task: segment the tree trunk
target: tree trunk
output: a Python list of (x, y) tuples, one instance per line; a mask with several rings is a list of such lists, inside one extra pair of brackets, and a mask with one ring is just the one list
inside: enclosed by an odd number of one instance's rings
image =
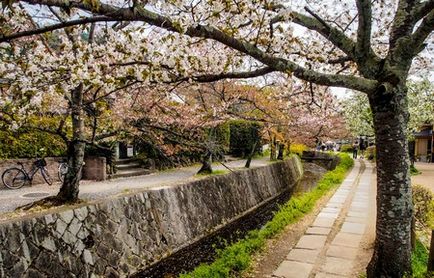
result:
[(85, 143), (84, 140), (84, 126), (82, 106), (83, 98), (83, 86), (80, 85), (71, 92), (72, 99), (71, 106), (72, 128), (73, 134), (72, 140), (68, 146), (68, 170), (63, 183), (57, 196), (59, 199), (65, 202), (74, 202), (78, 200), (79, 184), (81, 177), (84, 160)]
[(279, 160), (283, 160), (284, 154), (284, 144), (280, 143), (278, 145), (278, 152), (277, 159)]
[(377, 164), (377, 209), (376, 238), (374, 254), (369, 264), (367, 271), (368, 277), (402, 277), (407, 273), (411, 273), (411, 225), (413, 210), (409, 168), (408, 145), (406, 137), (406, 128), (408, 120), (407, 95), (407, 88), (402, 84), (394, 87), (387, 85), (381, 85), (377, 91), (369, 96), (370, 104), (373, 112), (376, 140)]
[(256, 148), (258, 141), (255, 141), (255, 142), (252, 147), (251, 151), (247, 159), (245, 166), (245, 168), (250, 168), (251, 161), (255, 153)]
[(270, 160), (275, 160), (276, 158), (276, 139), (274, 135), (272, 135), (270, 145)]
[(207, 152), (204, 156), (202, 162), (202, 166), (198, 172), (197, 174), (210, 174), (213, 172), (212, 167), (212, 156), (211, 152)]

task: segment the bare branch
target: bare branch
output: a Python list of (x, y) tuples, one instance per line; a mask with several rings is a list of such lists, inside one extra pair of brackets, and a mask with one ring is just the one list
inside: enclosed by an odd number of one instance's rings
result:
[[(242, 72), (236, 72), (217, 74), (208, 74), (195, 76), (191, 77), (191, 79), (197, 82), (202, 83), (206, 83), (213, 82), (225, 79), (241, 79), (258, 77), (276, 71), (276, 70), (270, 67), (266, 67), (252, 71)], [(183, 80), (188, 80), (188, 78), (183, 78)]]
[(68, 27), (90, 23), (105, 21), (115, 21), (115, 19), (112, 19), (106, 16), (96, 16), (94, 17), (90, 17), (74, 20), (64, 22), (43, 27), (31, 30), (20, 32), (15, 33), (8, 35), (0, 35), (0, 43), (23, 37), (35, 35), (44, 33)]

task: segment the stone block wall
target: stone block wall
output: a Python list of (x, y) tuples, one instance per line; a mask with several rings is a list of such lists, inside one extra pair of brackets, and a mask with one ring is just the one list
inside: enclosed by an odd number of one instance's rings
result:
[(214, 176), (179, 185), (151, 190), (98, 203), (30, 219), (16, 220), (0, 224), (0, 277), (124, 277), (145, 268), (178, 250), (193, 243), (258, 206), (293, 187), (302, 175), (302, 167), (299, 159), (294, 157), (283, 162), (274, 163), (264, 167), (234, 172), (226, 175)]

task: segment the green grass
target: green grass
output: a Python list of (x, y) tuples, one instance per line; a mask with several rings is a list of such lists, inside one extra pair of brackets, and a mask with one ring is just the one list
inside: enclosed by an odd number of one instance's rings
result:
[(410, 168), (410, 172), (411, 176), (418, 175), (422, 173), (413, 165), (411, 165)]
[(203, 173), (197, 174), (194, 176), (198, 177), (211, 176), (216, 175), (220, 175), (229, 173), (229, 170), (214, 170), (213, 172), (208, 174), (209, 173)]
[(327, 192), (341, 183), (345, 177), (346, 173), (353, 165), (353, 161), (348, 154), (340, 154), (341, 160), (336, 169), (325, 174), (313, 190), (300, 195), (292, 196), (290, 200), (282, 206), (272, 219), (262, 229), (250, 231), (245, 238), (220, 250), (217, 250), (217, 258), (212, 264), (202, 264), (192, 271), (192, 272), (180, 275), (181, 278), (216, 278), (239, 277), (239, 273), (246, 269), (250, 266), (254, 253), (260, 250), (264, 247), (266, 240), (272, 238), (281, 232), (288, 225), (296, 222), (313, 209), (317, 201)]
[(427, 274), (427, 270), (428, 256), (429, 256), (428, 251), (424, 245), (418, 240), (417, 239), (415, 250), (413, 251), (412, 258), (412, 266), (413, 276), (411, 277), (418, 278), (423, 278), (434, 277), (434, 273), (432, 271), (430, 276)]

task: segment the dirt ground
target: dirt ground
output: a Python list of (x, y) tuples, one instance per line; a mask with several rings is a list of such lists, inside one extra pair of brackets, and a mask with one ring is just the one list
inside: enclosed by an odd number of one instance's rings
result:
[(434, 194), (434, 163), (416, 162), (415, 165), (416, 169), (417, 169), (422, 173), (411, 177), (412, 183), (413, 184), (418, 184), (423, 185), (431, 189), (431, 190)]

